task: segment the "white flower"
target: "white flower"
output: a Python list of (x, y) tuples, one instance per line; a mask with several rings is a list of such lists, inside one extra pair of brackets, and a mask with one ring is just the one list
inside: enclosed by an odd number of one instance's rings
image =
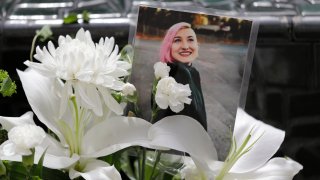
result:
[(100, 96), (101, 96), (105, 103), (110, 109), (118, 114), (122, 114), (122, 109), (120, 105), (116, 103), (114, 99), (110, 98), (110, 94), (109, 90), (113, 90), (120, 91), (124, 84), (120, 78), (128, 75), (128, 71), (131, 67), (130, 63), (123, 61), (119, 61), (118, 46), (116, 45), (114, 49), (114, 38), (101, 38), (99, 43), (95, 44), (92, 40), (90, 32), (80, 29), (77, 33), (75, 38), (73, 39), (68, 35), (65, 37), (60, 35), (58, 42), (58, 46), (56, 49), (51, 41), (42, 50), (38, 46), (36, 49), (36, 54), (33, 56), (41, 63), (26, 61), (25, 64), (30, 67), (36, 70), (45, 76), (57, 78), (65, 82), (64, 89), (65, 89), (61, 95), (60, 112), (59, 114), (62, 115), (66, 108), (68, 99), (72, 94), (76, 94), (79, 104), (94, 111), (97, 116), (102, 116), (102, 104)]
[[(205, 174), (207, 179), (224, 180), (246, 180), (250, 179), (255, 180), (276, 179), (287, 180), (292, 180), (293, 178), (302, 168), (300, 164), (288, 158), (274, 158), (269, 160), (279, 148), (284, 138), (284, 132), (262, 122), (257, 120), (245, 113), (242, 109), (238, 109), (236, 119), (234, 130), (234, 136), (235, 142), (231, 148), (230, 153), (225, 162), (216, 161), (214, 160), (206, 166), (199, 166), (199, 158), (193, 158), (195, 165), (191, 163), (187, 163), (186, 166), (182, 172), (184, 176), (188, 175), (191, 177), (197, 174)], [(204, 153), (200, 159), (205, 159), (206, 157)], [(198, 172), (194, 169), (196, 164)]]
[(169, 76), (170, 68), (171, 67), (167, 66), (167, 64), (162, 62), (158, 62), (154, 64), (155, 77), (158, 79), (158, 78), (162, 78), (167, 77)]
[[(121, 178), (118, 171), (114, 167), (100, 161), (96, 158), (108, 155), (130, 146), (143, 146), (153, 148), (149, 145), (148, 130), (152, 124), (142, 119), (118, 116), (113, 115), (109, 116), (105, 115), (101, 118), (97, 118), (92, 112), (84, 108), (77, 106), (75, 98), (70, 101), (70, 104), (61, 119), (58, 114), (59, 110), (59, 100), (60, 98), (52, 87), (56, 85), (52, 79), (46, 77), (31, 69), (24, 72), (18, 71), (23, 87), (29, 103), (35, 113), (41, 122), (57, 135), (58, 140), (48, 135), (42, 143), (35, 147), (35, 156), (34, 163), (38, 162), (45, 149), (47, 149), (43, 164), (46, 167), (54, 169), (64, 169), (69, 170), (70, 179), (80, 176), (88, 180), (97, 179), (108, 179), (116, 180)], [(9, 132), (12, 128), (26, 124), (35, 124), (32, 120), (32, 113), (28, 113), (18, 118), (0, 117), (0, 122)], [(0, 159), (7, 160), (21, 161), (21, 156), (9, 156), (0, 152)]]
[(134, 85), (130, 83), (126, 83), (123, 87), (122, 91), (123, 95), (127, 96), (130, 95), (130, 96), (134, 95), (134, 94), (136, 90), (135, 86)]
[[(55, 81), (40, 74), (33, 70), (28, 70), (24, 72), (18, 71), (21, 81), (29, 103), (35, 113), (41, 122), (49, 128), (59, 138), (57, 139), (47, 135), (45, 139), (40, 145), (35, 147), (35, 156), (34, 163), (38, 162), (45, 149), (47, 149), (43, 164), (46, 167), (54, 169), (65, 169), (69, 171), (69, 177), (74, 178), (80, 176), (88, 180), (95, 179), (110, 179), (114, 180), (121, 179), (118, 172), (113, 166), (96, 159), (100, 157), (108, 155), (130, 146), (143, 146), (149, 148), (165, 150), (168, 149), (174, 149), (188, 153), (193, 159), (198, 161), (199, 167), (206, 167), (217, 159), (216, 151), (210, 137), (199, 123), (192, 118), (182, 115), (166, 117), (153, 125), (145, 120), (133, 117), (111, 116), (103, 116), (102, 121), (87, 110), (79, 107), (71, 105), (60, 119), (58, 114), (59, 98), (55, 89), (51, 87), (55, 85)], [(25, 124), (34, 124), (32, 117), (32, 113), (29, 112), (20, 117), (15, 118), (9, 117), (0, 117), (0, 122), (6, 130), (10, 131), (11, 128)], [(7, 160), (21, 161), (21, 156), (8, 156), (0, 153), (0, 159)], [(82, 114), (77, 114), (74, 108), (77, 108), (77, 112)]]
[[(47, 149), (43, 164), (46, 167), (54, 169), (64, 169), (69, 170), (70, 179), (80, 176), (88, 180), (95, 179), (110, 179), (115, 180), (120, 178), (119, 174), (115, 168), (106, 163), (97, 160), (97, 158), (108, 155), (130, 146), (143, 146), (149, 148), (166, 149), (170, 148), (189, 153), (194, 159), (198, 159), (201, 165), (205, 167), (211, 163), (212, 159), (216, 159), (216, 151), (209, 136), (198, 122), (191, 118), (186, 116), (173, 116), (167, 117), (153, 125), (145, 120), (133, 117), (111, 116), (104, 116), (102, 120), (93, 116), (91, 112), (81, 108), (77, 112), (82, 114), (77, 119), (77, 114), (75, 110), (76, 106), (68, 106), (67, 110), (60, 119), (58, 113), (59, 99), (56, 90), (51, 87), (55, 85), (55, 81), (40, 74), (33, 70), (28, 70), (24, 72), (18, 71), (24, 90), (31, 107), (41, 122), (57, 135), (58, 140), (47, 135), (45, 139), (39, 146), (35, 147), (35, 158), (34, 163), (38, 162), (45, 149)], [(0, 117), (0, 122), (6, 130), (10, 131), (11, 128), (25, 124), (35, 124), (32, 120), (32, 113), (29, 112), (20, 117), (15, 118), (9, 117)], [(7, 156), (0, 153), (0, 159), (7, 160), (21, 161), (21, 156)]]
[(42, 128), (38, 126), (30, 124), (24, 124), (22, 125), (13, 127), (8, 133), (8, 139), (1, 147), (1, 152), (7, 156), (11, 156), (16, 154), (25, 155), (30, 155), (31, 153), (30, 149), (34, 148), (42, 143), (42, 142), (46, 136), (46, 134)]
[(69, 176), (71, 179), (75, 179), (81, 176), (85, 179), (88, 180), (114, 180), (121, 179), (121, 176), (114, 166), (111, 166), (107, 163), (103, 161), (95, 159), (86, 159), (81, 161), (80, 162), (80, 166), (84, 166), (85, 168), (80, 173), (79, 171), (74, 169), (75, 168), (71, 168), (69, 172)]
[(174, 78), (170, 77), (166, 77), (161, 79), (158, 83), (156, 89), (157, 87), (155, 98), (155, 100), (158, 106), (162, 109), (167, 109), (169, 105), (171, 110), (177, 113), (184, 109), (184, 103), (189, 104), (191, 103), (191, 99), (187, 97), (191, 95), (191, 91), (189, 85), (183, 85), (179, 83), (176, 82)]
[(184, 162), (184, 167), (180, 170), (180, 174), (182, 178), (182, 179), (189, 180), (202, 180), (206, 179), (206, 175), (197, 169), (197, 168), (193, 161), (190, 157), (185, 157)]

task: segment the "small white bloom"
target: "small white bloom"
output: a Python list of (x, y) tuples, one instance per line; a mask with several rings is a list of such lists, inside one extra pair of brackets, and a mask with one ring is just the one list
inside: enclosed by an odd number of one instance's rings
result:
[(6, 155), (13, 155), (18, 154), (23, 155), (27, 155), (31, 154), (31, 153), (30, 149), (34, 148), (42, 143), (42, 142), (46, 136), (46, 134), (42, 128), (38, 126), (30, 124), (22, 124), (24, 125), (17, 126), (12, 128), (8, 133), (8, 139), (3, 145), (1, 149), (2, 153)]
[(122, 92), (125, 96), (131, 95), (130, 96), (134, 95), (134, 93), (136, 90), (136, 89), (134, 85), (130, 83), (126, 83), (123, 87)]
[(155, 77), (158, 79), (158, 78), (162, 78), (167, 77), (169, 76), (170, 68), (171, 67), (167, 66), (167, 64), (162, 62), (158, 62), (154, 64)]
[(191, 91), (189, 85), (190, 84), (184, 85), (176, 82), (174, 78), (170, 77), (165, 77), (158, 82), (157, 87), (155, 98), (155, 100), (158, 106), (162, 109), (167, 109), (169, 105), (171, 110), (177, 113), (184, 109), (184, 103), (189, 104), (191, 103), (191, 99), (187, 97), (191, 95)]

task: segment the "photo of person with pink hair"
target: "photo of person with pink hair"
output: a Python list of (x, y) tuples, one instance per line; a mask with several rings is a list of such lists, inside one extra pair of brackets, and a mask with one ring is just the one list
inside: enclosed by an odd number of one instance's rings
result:
[[(244, 95), (248, 84), (249, 76), (245, 76), (246, 73), (250, 73), (250, 63), (247, 63), (251, 48), (248, 44), (253, 43), (251, 37), (251, 30), (255, 29), (252, 21), (244, 19), (211, 14), (203, 12), (180, 11), (172, 9), (155, 7), (140, 6), (137, 21), (137, 26), (133, 27), (132, 36), (132, 42), (134, 49), (134, 54), (131, 75), (129, 80), (136, 88), (139, 93), (137, 104), (138, 108), (143, 110), (138, 116), (153, 122), (161, 121), (162, 118), (174, 115), (184, 115), (192, 118), (199, 123), (208, 133), (216, 146), (221, 159), (225, 158), (231, 142), (230, 131), (233, 127), (236, 115), (237, 108), (243, 105), (246, 99)], [(190, 88), (179, 95), (188, 94), (182, 109), (175, 106), (176, 100), (168, 98), (164, 100), (161, 109), (159, 103), (155, 106), (157, 92), (156, 83), (167, 77), (184, 86)], [(155, 63), (170, 67), (170, 71), (166, 72), (168, 67), (164, 68), (165, 75), (159, 80), (155, 72)], [(158, 94), (158, 102), (161, 102), (160, 98), (164, 96)], [(170, 105), (164, 106), (169, 100), (174, 109)], [(168, 88), (174, 94), (175, 90)]]
[(186, 104), (183, 110), (177, 113), (173, 112), (170, 108), (159, 110), (155, 122), (167, 116), (174, 115), (186, 115), (191, 117), (198, 121), (206, 130), (207, 128), (207, 119), (204, 100), (201, 85), (200, 75), (198, 71), (191, 65), (195, 61), (199, 54), (199, 45), (196, 34), (189, 23), (184, 22), (180, 22), (173, 25), (169, 28), (162, 42), (160, 49), (160, 58), (161, 62), (167, 63), (170, 68), (169, 76), (173, 77), (178, 83), (184, 84), (188, 84), (191, 90), (191, 94), (190, 98), (192, 100), (190, 104)]

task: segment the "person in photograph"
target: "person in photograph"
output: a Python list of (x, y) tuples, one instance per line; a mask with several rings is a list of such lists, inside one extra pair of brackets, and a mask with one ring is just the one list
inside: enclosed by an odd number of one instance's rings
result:
[(178, 83), (185, 84), (189, 84), (192, 93), (190, 98), (192, 99), (191, 104), (185, 104), (184, 109), (178, 113), (173, 112), (170, 108), (164, 109), (159, 110), (155, 122), (167, 116), (174, 115), (185, 115), (191, 117), (195, 119), (207, 130), (207, 123), (205, 105), (202, 91), (201, 87), (200, 74), (192, 64), (198, 56), (199, 44), (195, 33), (190, 24), (185, 22), (181, 22), (176, 24), (175, 24), (169, 28), (164, 38), (160, 48), (160, 60), (170, 66), (169, 76), (173, 77)]

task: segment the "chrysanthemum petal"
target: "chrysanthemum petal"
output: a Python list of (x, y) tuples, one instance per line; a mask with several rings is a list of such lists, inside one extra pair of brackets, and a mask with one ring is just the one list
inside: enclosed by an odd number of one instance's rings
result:
[(54, 71), (52, 71), (52, 67), (51, 69), (48, 65), (45, 66), (39, 63), (32, 62), (27, 60), (28, 61), (26, 61), (23, 63), (29, 67), (33, 68), (43, 75), (47, 76), (48, 77), (55, 77), (55, 75), (56, 75)]
[(87, 89), (87, 93), (91, 100), (94, 104), (94, 107), (92, 109), (97, 116), (102, 116), (103, 114), (101, 98), (100, 99), (99, 93), (96, 88), (95, 86), (88, 86)]

